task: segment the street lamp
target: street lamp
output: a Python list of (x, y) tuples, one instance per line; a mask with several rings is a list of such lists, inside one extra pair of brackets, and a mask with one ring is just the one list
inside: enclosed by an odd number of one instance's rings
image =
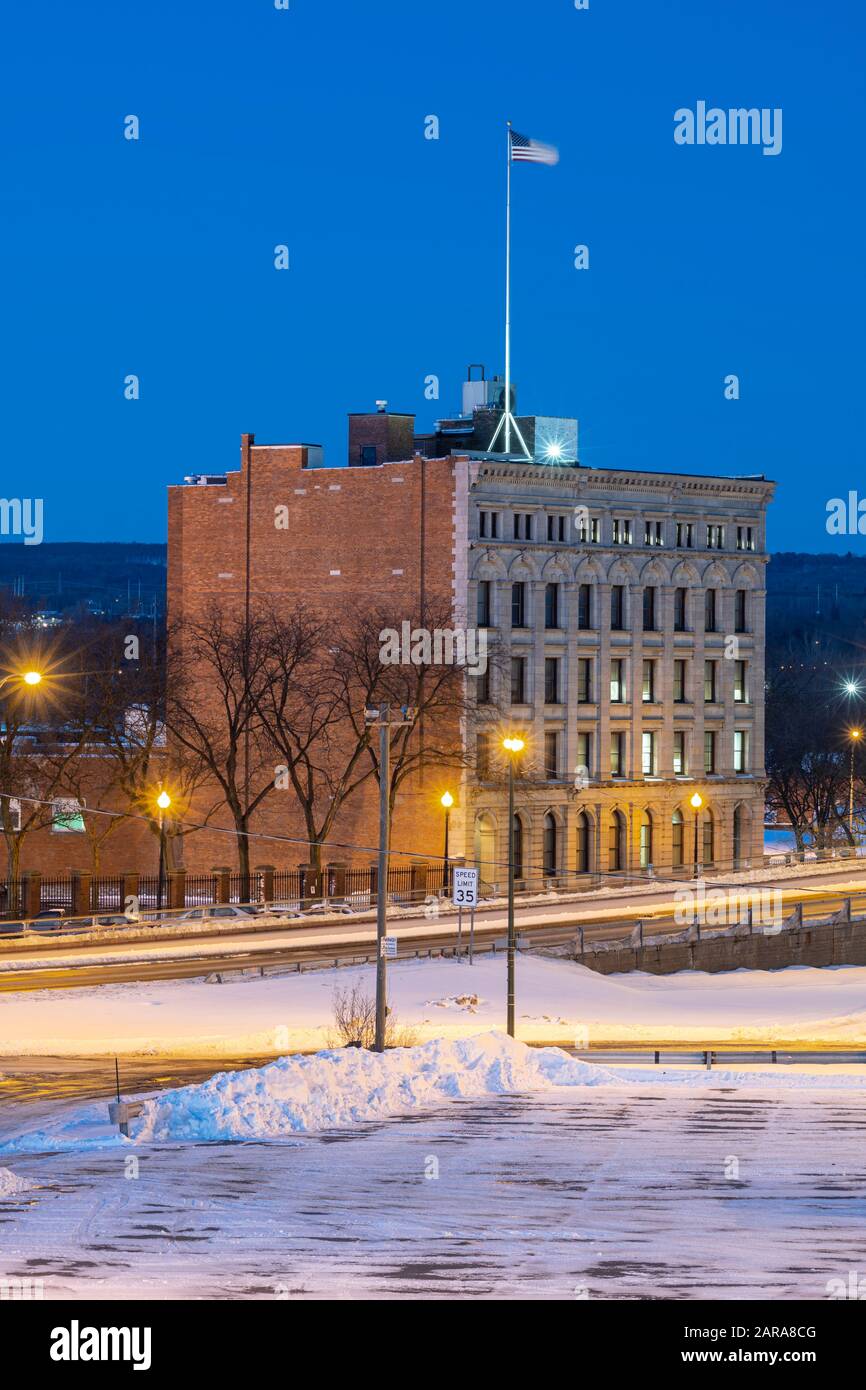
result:
[(449, 841), (449, 830), (450, 810), (454, 803), (454, 797), (447, 789), (440, 798), (440, 802), (445, 812), (443, 883), (443, 890), (446, 896), (449, 894), (450, 882)]
[(9, 681), (17, 680), (30, 687), (34, 687), (40, 684), (43, 678), (42, 673), (34, 669), (30, 669), (21, 673), (16, 672), (8, 674), (0, 679), (0, 689)]
[(515, 1037), (515, 947), (514, 892), (515, 869), (514, 858), (514, 760), (524, 751), (525, 741), (515, 734), (503, 738), (503, 747), (508, 755), (509, 780), (508, 807), (508, 917), (507, 940), (507, 1032), (510, 1037)]
[(696, 791), (690, 799), (690, 803), (695, 811), (694, 842), (694, 877), (697, 881), (699, 875), (699, 813), (703, 804), (703, 800), (700, 794)]
[(850, 749), (849, 778), (849, 813), (848, 817), (849, 827), (849, 833), (853, 843), (854, 831), (854, 757), (855, 749), (862, 735), (862, 730), (858, 728), (853, 728), (849, 731)]
[(163, 904), (165, 869), (165, 843), (164, 814), (171, 804), (171, 796), (163, 789), (156, 798), (156, 804), (159, 810), (159, 861), (157, 899), (157, 909), (161, 911)]

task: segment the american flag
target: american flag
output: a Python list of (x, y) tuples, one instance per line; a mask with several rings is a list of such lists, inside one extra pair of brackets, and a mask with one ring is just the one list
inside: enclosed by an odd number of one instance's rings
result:
[(510, 136), (511, 161), (518, 161), (535, 162), (554, 166), (559, 160), (559, 153), (556, 148), (526, 137), (511, 129)]

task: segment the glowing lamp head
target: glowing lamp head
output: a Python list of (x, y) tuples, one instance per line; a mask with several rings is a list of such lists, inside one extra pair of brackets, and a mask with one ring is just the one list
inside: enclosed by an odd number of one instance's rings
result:
[(560, 461), (563, 455), (562, 445), (556, 442), (550, 442), (545, 449), (545, 455), (548, 460), (555, 462)]
[(35, 670), (29, 670), (23, 673), (22, 679), (25, 684), (32, 687), (39, 685), (42, 681), (42, 677), (41, 673)]
[(525, 743), (523, 739), (517, 736), (509, 736), (503, 739), (503, 748), (508, 752), (512, 754), (517, 754), (522, 753), (525, 747)]
[(858, 728), (855, 728), (850, 731), (850, 736), (852, 740), (859, 740), (862, 736), (862, 730)]
[(157, 796), (157, 806), (162, 810), (166, 810), (171, 804), (171, 797), (167, 792), (163, 791)]
[(442, 807), (448, 810), (454, 805), (454, 797), (449, 791), (445, 791), (440, 799)]
[(849, 695), (854, 695), (859, 693), (860, 689), (859, 683), (855, 680), (851, 679), (845, 679), (843, 686), (844, 692)]
[(691, 806), (697, 811), (703, 806), (703, 800), (701, 796), (698, 792), (695, 792), (690, 799)]

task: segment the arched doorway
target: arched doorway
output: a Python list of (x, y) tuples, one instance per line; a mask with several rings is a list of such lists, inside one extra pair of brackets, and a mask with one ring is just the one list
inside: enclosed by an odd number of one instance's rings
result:
[(499, 877), (496, 859), (496, 834), (494, 820), (488, 813), (482, 813), (477, 818), (475, 824), (475, 858), (479, 873), (479, 880), (481, 887), (489, 891), (493, 889)]
[(608, 872), (620, 872), (624, 869), (625, 855), (625, 817), (620, 811), (614, 810), (611, 815), (609, 830), (608, 853)]
[(592, 872), (592, 846), (590, 817), (583, 810), (579, 815), (577, 821), (577, 873), (581, 874)]
[(543, 874), (545, 878), (555, 877), (558, 872), (558, 829), (556, 820), (552, 812), (545, 814), (543, 829)]
[(653, 863), (653, 824), (652, 817), (649, 811), (645, 810), (641, 815), (640, 830), (640, 842), (639, 846), (640, 856), (640, 867), (645, 870), (649, 870)]

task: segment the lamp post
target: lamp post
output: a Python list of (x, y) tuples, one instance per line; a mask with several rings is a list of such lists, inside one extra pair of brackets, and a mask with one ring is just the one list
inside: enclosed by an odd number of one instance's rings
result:
[(693, 876), (697, 880), (699, 876), (699, 813), (703, 803), (703, 799), (699, 793), (696, 791), (690, 799), (690, 803), (695, 812), (694, 837), (694, 872)]
[(449, 896), (450, 886), (449, 837), (449, 830), (450, 810), (454, 803), (454, 797), (447, 789), (440, 798), (440, 803), (445, 810), (444, 833), (444, 855), (443, 878), (443, 889), (445, 896)]
[(862, 735), (862, 730), (858, 728), (853, 728), (849, 731), (850, 749), (849, 774), (849, 806), (848, 817), (849, 833), (853, 843), (854, 833), (854, 759), (855, 749)]
[(34, 687), (40, 684), (43, 678), (39, 671), (31, 669), (21, 673), (10, 673), (0, 679), (0, 689), (10, 681), (17, 680), (29, 687)]
[(165, 846), (164, 813), (171, 804), (171, 798), (167, 792), (162, 790), (156, 798), (156, 803), (159, 810), (159, 861), (157, 899), (157, 909), (161, 910), (163, 906), (165, 867)]
[(509, 778), (508, 783), (508, 915), (507, 938), (507, 1032), (510, 1037), (515, 1037), (515, 942), (514, 897), (515, 866), (514, 861), (514, 760), (525, 748), (525, 741), (517, 736), (511, 735), (503, 739), (503, 747), (508, 755)]

